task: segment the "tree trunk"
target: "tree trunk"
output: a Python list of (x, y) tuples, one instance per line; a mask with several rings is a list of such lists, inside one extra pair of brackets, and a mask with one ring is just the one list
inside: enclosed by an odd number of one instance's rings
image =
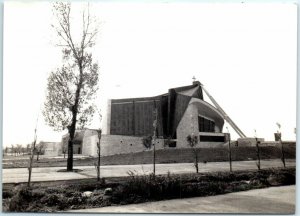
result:
[(193, 150), (195, 158), (194, 164), (196, 171), (196, 173), (199, 173), (198, 158), (198, 154), (197, 150), (193, 148)]
[(101, 154), (100, 149), (100, 140), (99, 138), (99, 143), (96, 144), (98, 144), (97, 148), (98, 146), (98, 151), (97, 154), (98, 152), (98, 156), (97, 171), (97, 181), (100, 181), (100, 158)]
[[(73, 142), (75, 134), (76, 127), (77, 109), (79, 98), (75, 97), (78, 99), (76, 101), (75, 99), (75, 104), (72, 111), (73, 115), (72, 119), (72, 123), (70, 127), (69, 128), (69, 133), (68, 150), (67, 167), (67, 171), (73, 171)], [(76, 97), (77, 95), (77, 90), (76, 92)]]
[(231, 140), (229, 137), (229, 147), (228, 145), (229, 149), (229, 158), (230, 172), (232, 172), (232, 161), (231, 148)]
[(198, 153), (196, 149), (196, 172), (199, 173), (199, 169), (198, 160)]
[(39, 152), (37, 152), (37, 162), (39, 159)]
[(260, 152), (259, 143), (256, 137), (256, 145), (257, 157), (257, 161), (258, 159), (257, 164), (258, 170), (262, 169), (261, 168), (260, 159)]
[(74, 138), (71, 138), (71, 134), (68, 142), (68, 151), (67, 166), (67, 171), (73, 171), (73, 144), (72, 139)]
[(284, 168), (286, 168), (285, 157), (283, 143), (281, 139), (281, 138), (280, 136), (281, 150), (281, 159), (283, 163)]
[(73, 171), (73, 142), (76, 128), (77, 116), (79, 100), (80, 96), (80, 92), (82, 87), (83, 77), (82, 78), (83, 74), (82, 63), (77, 58), (78, 63), (79, 71), (80, 72), (79, 83), (78, 83), (75, 95), (75, 102), (73, 107), (72, 108), (72, 122), (69, 128), (69, 133), (68, 150), (67, 169), (67, 171)]

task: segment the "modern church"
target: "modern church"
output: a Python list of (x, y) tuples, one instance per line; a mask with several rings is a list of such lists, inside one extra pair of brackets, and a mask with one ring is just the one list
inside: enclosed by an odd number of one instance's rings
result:
[[(117, 99), (108, 100), (106, 133), (102, 134), (100, 142), (101, 148), (101, 155), (106, 156), (106, 155), (125, 154), (146, 151), (150, 148), (152, 139), (155, 134), (155, 145), (156, 149), (174, 148), (190, 148), (187, 140), (187, 136), (194, 135), (198, 137), (198, 143), (195, 147), (204, 148), (212, 148), (226, 146), (229, 142), (229, 134), (222, 132), (225, 119), (240, 137), (235, 144), (237, 146), (255, 146), (257, 139), (247, 137), (230, 118), (199, 81), (193, 81), (192, 85), (185, 86), (169, 89), (167, 93), (152, 97)], [(85, 129), (81, 131), (77, 131), (74, 147), (74, 153), (93, 156), (97, 154), (97, 143), (99, 140), (96, 130), (89, 129)], [(203, 93), (206, 94), (214, 106), (204, 100)], [(62, 144), (67, 141), (68, 135), (63, 137)], [(145, 140), (149, 143), (145, 146)], [(261, 142), (265, 140), (258, 138)]]
[[(193, 135), (198, 136), (198, 142), (197, 147), (204, 148), (211, 148), (224, 146), (228, 142), (226, 134), (222, 132), (224, 121), (224, 113), (210, 104), (203, 100), (203, 90), (207, 94), (200, 82), (194, 81), (192, 85), (169, 89), (168, 93), (152, 97), (117, 99), (109, 100), (107, 108), (107, 130), (106, 134), (102, 134), (100, 143), (101, 147), (101, 155), (107, 155), (122, 154), (146, 151), (151, 147), (151, 140), (155, 133), (155, 145), (156, 149), (174, 148), (190, 148), (187, 141), (187, 135)], [(76, 133), (74, 148), (74, 153), (93, 156), (97, 154), (97, 143), (99, 140), (96, 131), (91, 129), (85, 129), (83, 130), (77, 130)], [(61, 142), (66, 144), (69, 135), (65, 135)], [(150, 140), (150, 146), (145, 146), (145, 139)]]
[[(164, 147), (189, 148), (186, 139), (188, 135), (197, 135), (199, 140), (198, 147), (215, 147), (226, 144), (226, 136), (222, 132), (224, 121), (221, 112), (204, 100), (201, 83), (195, 80), (192, 85), (168, 89), (168, 93), (152, 97), (119, 99), (113, 99), (108, 102), (107, 125), (108, 136), (121, 137), (127, 141), (130, 137), (143, 139), (141, 138), (153, 135), (156, 127), (156, 134), (160, 144)], [(120, 142), (126, 145), (124, 141)], [(154, 126), (154, 122), (156, 122), (155, 127)]]

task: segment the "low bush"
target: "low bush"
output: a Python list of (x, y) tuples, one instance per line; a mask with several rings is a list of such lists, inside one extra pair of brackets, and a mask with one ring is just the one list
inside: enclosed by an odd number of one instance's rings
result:
[(14, 194), (12, 191), (3, 191), (2, 196), (3, 199), (11, 198)]
[(30, 188), (25, 187), (21, 187), (17, 193), (11, 198), (8, 206), (8, 210), (12, 212), (20, 212), (25, 210), (28, 206), (28, 202), (32, 201), (31, 198), (32, 193)]
[[(93, 207), (101, 207), (115, 204), (119, 205), (174, 198), (182, 198), (200, 196), (207, 196), (267, 187), (274, 185), (286, 185), (295, 184), (295, 168), (288, 168), (286, 169), (272, 169), (256, 171), (240, 171), (229, 173), (224, 172), (200, 174), (193, 174), (173, 175), (169, 173), (163, 176), (146, 175), (142, 176), (138, 176), (133, 172), (129, 172), (129, 176), (105, 183), (84, 180), (70, 184), (64, 184), (54, 188), (53, 183), (50, 188), (45, 182), (43, 186), (34, 186), (30, 188), (19, 185), (13, 190), (3, 190), (3, 210), (13, 212), (49, 212), (62, 211), (68, 209), (73, 209)], [(81, 195), (86, 191), (93, 192), (88, 196)], [(111, 192), (109, 193), (103, 192), (108, 188)]]

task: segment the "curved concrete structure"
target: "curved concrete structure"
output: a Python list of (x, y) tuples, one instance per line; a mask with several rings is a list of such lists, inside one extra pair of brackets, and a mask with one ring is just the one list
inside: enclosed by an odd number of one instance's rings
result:
[(219, 133), (222, 132), (223, 127), (224, 123), (224, 120), (221, 113), (214, 107), (208, 103), (204, 101), (197, 98), (192, 98), (189, 104), (190, 105), (192, 104), (196, 106), (198, 111), (198, 115), (208, 118), (214, 122), (215, 122), (215, 132)]

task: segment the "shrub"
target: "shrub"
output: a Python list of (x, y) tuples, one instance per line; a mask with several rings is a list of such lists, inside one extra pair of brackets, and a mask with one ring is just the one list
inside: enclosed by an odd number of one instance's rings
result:
[(152, 145), (152, 136), (150, 135), (142, 138), (143, 145), (144, 145), (146, 149), (150, 149)]
[(8, 191), (4, 190), (2, 194), (2, 198), (5, 199), (13, 197), (14, 193), (12, 191)]
[(55, 206), (59, 204), (59, 195), (57, 194), (48, 194), (46, 195), (41, 199), (41, 203), (46, 205), (47, 206)]
[(8, 207), (9, 211), (14, 212), (20, 212), (25, 210), (28, 206), (28, 202), (29, 202), (33, 201), (31, 199), (32, 196), (31, 189), (30, 189), (26, 187), (21, 187), (19, 191), (14, 195), (10, 201), (9, 205)]
[(93, 206), (101, 206), (102, 202), (103, 204), (103, 199), (102, 195), (94, 195), (87, 199), (87, 203), (91, 204)]
[[(129, 176), (127, 179), (117, 182), (106, 183), (106, 187), (112, 188), (111, 194), (105, 195), (102, 184), (92, 182), (81, 184), (62, 185), (56, 188), (53, 187), (45, 189), (42, 187), (28, 188), (20, 185), (12, 192), (3, 190), (3, 195), (7, 198), (3, 200), (3, 207), (4, 211), (19, 212), (50, 212), (68, 209), (92, 207), (101, 207), (113, 204), (122, 204), (137, 203), (154, 200), (200, 196), (205, 196), (221, 194), (238, 191), (248, 190), (254, 188), (262, 188), (270, 185), (270, 176), (280, 185), (284, 185), (295, 184), (295, 168), (287, 169), (272, 169), (256, 171), (242, 171), (230, 173), (223, 172), (215, 173), (174, 175), (169, 172), (164, 176), (159, 175), (155, 176), (153, 174), (141, 176), (134, 172), (128, 172)], [(82, 197), (82, 191), (94, 191), (90, 197)]]

